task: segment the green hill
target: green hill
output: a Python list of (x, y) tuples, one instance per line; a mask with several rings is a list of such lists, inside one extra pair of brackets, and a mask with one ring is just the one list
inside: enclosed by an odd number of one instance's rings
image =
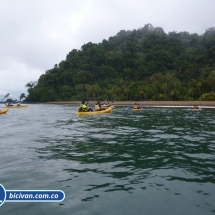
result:
[(80, 50), (73, 49), (66, 57), (66, 59), (41, 75), (37, 82), (31, 82), (26, 85), (28, 92), (27, 101), (50, 101), (73, 100), (103, 100), (110, 94), (114, 100), (195, 100), (199, 99), (204, 100), (214, 100), (215, 72), (215, 28), (208, 28), (203, 35), (193, 34), (186, 32), (174, 32), (165, 33), (161, 27), (153, 27), (150, 23), (136, 30), (128, 31), (122, 30), (114, 36), (97, 44), (91, 43), (84, 44)]

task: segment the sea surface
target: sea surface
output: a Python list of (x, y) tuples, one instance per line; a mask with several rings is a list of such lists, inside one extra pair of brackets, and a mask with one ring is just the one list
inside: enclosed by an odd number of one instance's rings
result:
[(35, 105), (20, 109), (10, 109), (7, 114), (0, 114), (0, 183), (8, 190), (61, 190), (65, 192), (65, 199), (61, 202), (24, 203), (5, 202), (0, 208), (0, 215), (12, 215), (23, 214), (38, 215), (42, 214), (51, 215), (55, 214), (72, 215), (130, 215), (134, 214), (159, 215), (204, 215), (215, 214), (215, 109), (204, 108), (200, 111), (190, 110), (186, 107), (182, 108), (148, 107), (141, 111), (136, 111), (120, 106), (116, 106), (111, 114), (76, 116), (77, 105)]

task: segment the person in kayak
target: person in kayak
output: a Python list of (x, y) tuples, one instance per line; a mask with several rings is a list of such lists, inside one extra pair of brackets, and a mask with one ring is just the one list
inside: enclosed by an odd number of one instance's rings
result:
[(78, 111), (81, 112), (91, 112), (94, 111), (90, 108), (88, 108), (88, 106), (85, 101), (82, 101), (82, 103), (79, 108)]
[[(108, 108), (111, 107), (111, 103), (110, 105), (108, 101), (106, 105), (106, 103), (103, 104), (103, 108), (104, 106), (106, 110)], [(113, 101), (112, 102), (113, 104)]]
[(140, 105), (136, 103), (135, 104), (133, 107), (133, 109), (141, 109)]
[(11, 104), (11, 102), (8, 102), (4, 105), (9, 106), (13, 106), (15, 105)]
[(99, 111), (104, 110), (106, 109), (101, 107), (100, 101), (98, 101), (95, 106), (95, 111)]
[(200, 106), (196, 105), (192, 108), (195, 109), (199, 109), (199, 107)]

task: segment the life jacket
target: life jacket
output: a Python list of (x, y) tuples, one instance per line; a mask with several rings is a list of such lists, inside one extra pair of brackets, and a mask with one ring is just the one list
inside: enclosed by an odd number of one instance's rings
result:
[(78, 108), (78, 112), (82, 112), (82, 109), (81, 104)]
[(141, 109), (140, 105), (136, 105), (132, 107), (134, 108), (132, 109)]
[(95, 105), (95, 111), (100, 111), (101, 109), (99, 105)]
[(85, 104), (81, 104), (78, 109), (78, 112), (86, 112), (87, 110), (87, 108)]

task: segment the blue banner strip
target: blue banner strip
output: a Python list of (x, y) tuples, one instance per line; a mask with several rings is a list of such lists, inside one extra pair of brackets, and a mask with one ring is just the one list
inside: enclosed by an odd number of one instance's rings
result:
[(65, 193), (63, 191), (59, 190), (6, 190), (6, 197), (5, 201), (10, 202), (58, 202), (63, 201), (65, 197)]

